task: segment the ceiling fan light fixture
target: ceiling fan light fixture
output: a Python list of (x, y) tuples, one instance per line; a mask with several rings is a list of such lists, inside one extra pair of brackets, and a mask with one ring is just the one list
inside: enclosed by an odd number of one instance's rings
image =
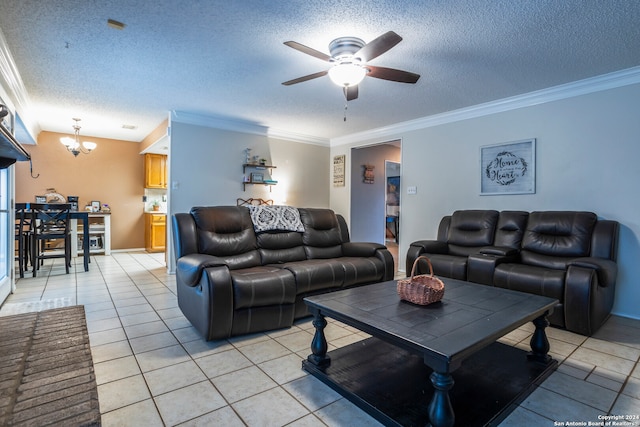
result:
[(356, 86), (363, 80), (367, 73), (367, 69), (359, 64), (351, 62), (343, 62), (334, 66), (328, 70), (329, 77), (335, 84), (341, 87), (345, 87)]

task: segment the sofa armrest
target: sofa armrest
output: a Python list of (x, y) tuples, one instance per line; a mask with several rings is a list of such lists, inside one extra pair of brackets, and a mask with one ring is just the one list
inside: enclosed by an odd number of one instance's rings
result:
[(196, 286), (199, 282), (204, 268), (220, 266), (226, 266), (225, 261), (215, 256), (204, 254), (191, 254), (178, 258), (176, 265), (176, 276), (183, 284), (191, 287)]
[(518, 254), (519, 250), (510, 247), (502, 246), (488, 246), (480, 249), (480, 254), (486, 255), (490, 255), (500, 257), (514, 257)]
[(393, 279), (395, 272), (395, 266), (393, 257), (386, 246), (377, 243), (363, 242), (346, 242), (342, 244), (343, 256), (350, 257), (376, 257), (381, 260), (384, 266), (384, 271), (382, 281), (388, 281)]
[[(569, 330), (588, 336), (594, 333), (604, 322), (608, 317), (612, 309), (615, 291), (615, 282), (604, 283), (600, 280), (601, 276), (611, 275), (611, 271), (604, 273), (612, 267), (601, 269), (595, 268), (603, 261), (609, 260), (586, 258), (581, 258), (573, 261), (568, 267), (565, 279), (564, 302), (565, 327)], [(605, 280), (615, 280), (615, 277), (610, 277)], [(605, 262), (602, 266), (609, 263)]]
[(376, 252), (381, 249), (386, 249), (386, 246), (377, 243), (359, 242), (347, 242), (342, 244), (343, 254), (344, 256), (359, 257), (369, 257), (376, 256)]
[(202, 254), (192, 254), (178, 259), (176, 277), (178, 305), (183, 314), (200, 333), (204, 336), (207, 341), (211, 340), (228, 338), (232, 332), (234, 309), (234, 295), (230, 270), (222, 260), (216, 257)]
[(416, 241), (411, 243), (411, 246), (416, 247), (420, 249), (422, 253), (442, 254), (446, 254), (450, 251), (447, 243), (442, 241), (434, 240), (422, 240)]
[(612, 286), (615, 284), (617, 277), (617, 264), (613, 261), (607, 259), (592, 257), (584, 257), (582, 258), (577, 258), (569, 262), (568, 267), (574, 266), (578, 267), (594, 269), (598, 276), (598, 285), (604, 287)]
[(409, 275), (416, 259), (423, 254), (448, 254), (448, 245), (446, 242), (435, 240), (419, 240), (411, 243), (406, 255), (406, 274)]

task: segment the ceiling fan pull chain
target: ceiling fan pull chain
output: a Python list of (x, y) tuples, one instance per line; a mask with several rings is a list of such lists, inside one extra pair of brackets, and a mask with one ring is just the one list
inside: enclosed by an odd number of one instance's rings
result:
[(344, 112), (344, 117), (343, 121), (346, 122), (347, 118), (346, 113), (347, 115), (347, 109), (348, 105), (345, 101)]

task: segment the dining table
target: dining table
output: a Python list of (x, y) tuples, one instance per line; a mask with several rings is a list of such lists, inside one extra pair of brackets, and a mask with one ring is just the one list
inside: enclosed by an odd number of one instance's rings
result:
[[(78, 231), (77, 226), (77, 220), (82, 220), (83, 226), (83, 237), (82, 241), (83, 251), (83, 256), (84, 270), (85, 272), (89, 271), (90, 254), (89, 229), (89, 211), (71, 211), (69, 216), (72, 221), (72, 242), (77, 242), (77, 235)], [(77, 251), (72, 251), (72, 257), (77, 256)], [(74, 247), (73, 243), (71, 247)]]

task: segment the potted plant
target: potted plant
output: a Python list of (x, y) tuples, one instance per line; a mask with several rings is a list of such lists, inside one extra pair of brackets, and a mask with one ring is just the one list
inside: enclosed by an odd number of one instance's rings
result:
[(159, 201), (158, 200), (154, 200), (152, 204), (152, 210), (155, 211), (159, 211), (160, 205)]
[(261, 158), (259, 162), (260, 162), (260, 165), (266, 165), (266, 161), (268, 161), (264, 158)]

